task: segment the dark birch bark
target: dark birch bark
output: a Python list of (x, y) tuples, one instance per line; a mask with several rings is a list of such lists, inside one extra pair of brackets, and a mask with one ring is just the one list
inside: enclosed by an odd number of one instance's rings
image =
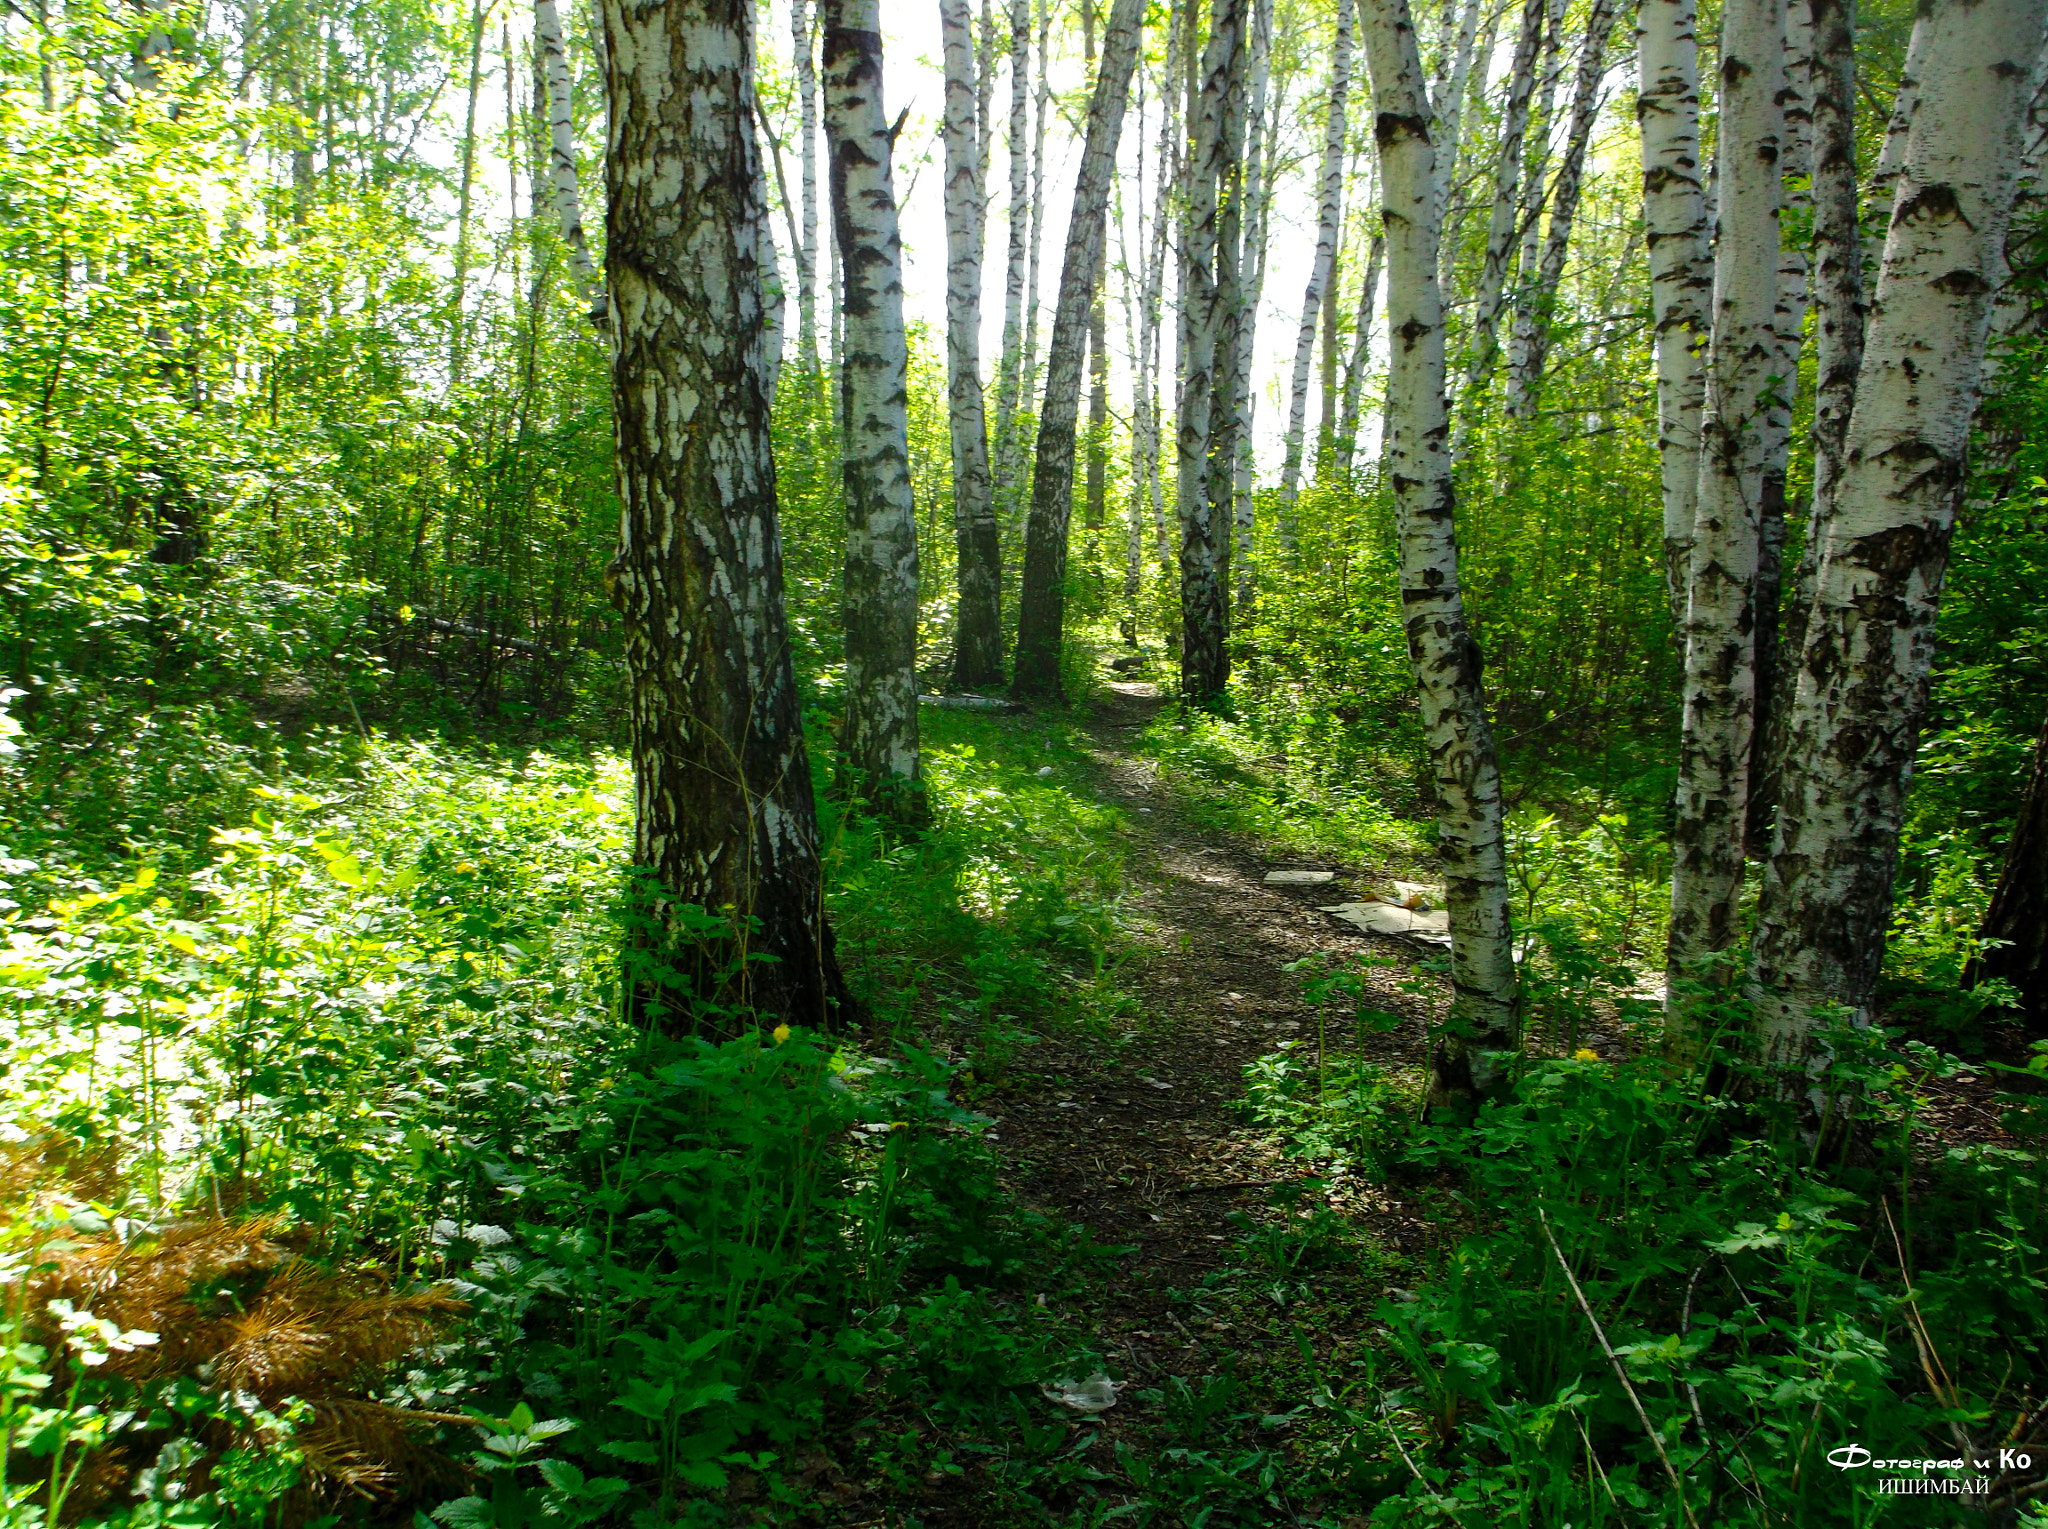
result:
[(1107, 205), (1146, 0), (1115, 0), (1108, 22), (1101, 65), (1090, 105), (1084, 152), (1072, 208), (1054, 324), (1049, 343), (1047, 385), (1041, 409), (1019, 604), (1019, 625), (1012, 695), (1019, 699), (1059, 698), (1068, 534), (1072, 505), (1083, 344), (1103, 255)]
[(845, 559), (845, 716), (840, 743), (858, 790), (910, 818), (921, 816), (916, 653), (919, 584), (916, 516), (908, 449), (907, 345), (903, 319), (902, 264), (892, 169), (893, 136), (884, 106), (879, 0), (821, 0), (824, 103), (835, 236), (843, 277), (841, 382), (847, 539)]
[(1919, 102), (1907, 135), (1851, 422), (1798, 679), (1773, 849), (1764, 878), (1751, 971), (1762, 1049), (1829, 1134), (1817, 1011), (1832, 1003), (1867, 1024), (1882, 959), (1906, 792), (1925, 709), (1943, 577), (1980, 377), (1991, 298), (2014, 188), (2020, 134), (2044, 27), (2044, 0), (1936, 0), (1923, 14)]
[(1360, 15), (1373, 89), (1388, 259), (1390, 475), (1395, 496), (1405, 628), (1438, 799), (1437, 823), (1453, 946), (1451, 1014), (1431, 1058), (1431, 1100), (1463, 1114), (1509, 1085), (1509, 1059), (1518, 1045), (1517, 989), (1509, 919), (1498, 763), (1483, 701), (1480, 654), (1464, 615), (1459, 582), (1447, 406), (1444, 324), (1438, 277), (1437, 218), (1430, 114), (1407, 0), (1363, 0)]
[[(845, 998), (823, 909), (817, 833), (785, 612), (762, 338), (757, 152), (750, 117), (753, 7), (749, 0), (605, 0), (611, 128), (606, 249), (614, 315), (613, 396), (622, 506), (621, 547), (606, 577), (625, 624), (636, 795), (635, 858), (657, 885), (670, 935), (655, 954), (682, 966), (704, 998), (743, 1002), (765, 1017), (828, 1026)], [(700, 938), (673, 910), (692, 903), (726, 926), (715, 938)]]
[(946, 74), (945, 154), (947, 179), (945, 201), (948, 248), (947, 327), (948, 391), (958, 577), (953, 684), (962, 691), (1000, 685), (1003, 679), (1001, 541), (994, 505), (979, 355), (984, 189), (976, 117), (977, 99), (984, 87), (976, 75), (967, 0), (940, 0)]
[(1969, 984), (1991, 979), (2006, 981), (2017, 991), (2030, 1031), (2038, 1036), (2048, 1031), (2048, 717), (2044, 721), (2034, 754), (2029, 782), (2008, 839), (2002, 873), (1980, 932), (1987, 946), (1964, 979)]

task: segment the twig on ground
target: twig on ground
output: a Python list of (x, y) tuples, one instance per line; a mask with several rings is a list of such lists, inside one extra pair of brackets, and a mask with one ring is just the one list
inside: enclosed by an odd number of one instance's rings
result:
[(1669, 1458), (1660, 1435), (1652, 1424), (1628, 1376), (1624, 1365), (1613, 1349), (1584, 1295), (1551, 1230), (1546, 1213), (1538, 1206), (1538, 1216), (1544, 1235), (1581, 1311), (1586, 1317), (1601, 1348), (1627, 1395), (1676, 1495), (1690, 1529), (1700, 1529), (1685, 1496), (1682, 1484)]

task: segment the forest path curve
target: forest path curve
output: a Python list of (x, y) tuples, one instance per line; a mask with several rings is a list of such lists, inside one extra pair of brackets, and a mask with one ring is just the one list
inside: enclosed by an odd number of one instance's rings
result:
[[(1153, 762), (1133, 752), (1129, 743), (1168, 704), (1149, 683), (1110, 684), (1082, 720), (1094, 765), (1091, 793), (1125, 812), (1131, 827), (1131, 896), (1124, 913), (1138, 945), (1117, 975), (1137, 1004), (1120, 1041), (1068, 1030), (1046, 1036), (1020, 1060), (1029, 1082), (989, 1104), (1007, 1177), (1026, 1204), (1086, 1227), (1098, 1242), (1134, 1249), (1118, 1261), (1101, 1326), (1105, 1348), (1137, 1373), (1188, 1373), (1203, 1357), (1157, 1352), (1199, 1346), (1192, 1334), (1151, 1330), (1166, 1310), (1168, 1294), (1237, 1259), (1229, 1211), (1264, 1215), (1274, 1186), (1310, 1176), (1310, 1165), (1286, 1159), (1243, 1109), (1245, 1066), (1297, 1037), (1313, 1067), (1317, 1018), (1287, 964), (1313, 954), (1368, 955), (1397, 963), (1368, 971), (1372, 1005), (1403, 1017), (1398, 1032), (1367, 1036), (1367, 1055), (1391, 1067), (1418, 1068), (1423, 1054), (1422, 998), (1402, 991), (1414, 962), (1434, 953), (1398, 939), (1355, 932), (1319, 909), (1371, 884), (1362, 867), (1302, 859), (1191, 822)], [(1424, 1228), (1384, 1186), (1346, 1180), (1332, 1173), (1319, 1200), (1367, 1224), (1396, 1250), (1420, 1247)], [(1267, 885), (1268, 870), (1335, 869), (1338, 878), (1325, 886)], [(1352, 1050), (1348, 1020), (1332, 1013), (1326, 1035), (1331, 1056)]]

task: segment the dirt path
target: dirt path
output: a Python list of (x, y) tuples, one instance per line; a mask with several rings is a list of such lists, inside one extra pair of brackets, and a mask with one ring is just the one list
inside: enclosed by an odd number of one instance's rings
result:
[[(1403, 941), (1353, 932), (1317, 906), (1343, 900), (1365, 884), (1365, 868), (1269, 855), (1253, 842), (1193, 826), (1128, 742), (1165, 705), (1148, 684), (1112, 684), (1088, 719), (1098, 796), (1128, 812), (1135, 834), (1131, 912), (1141, 947), (1120, 974), (1139, 1006), (1120, 1045), (1084, 1036), (1050, 1036), (1030, 1052), (1023, 1085), (991, 1105), (1012, 1184), (1026, 1203), (1087, 1227), (1097, 1241), (1136, 1249), (1121, 1261), (1098, 1325), (1106, 1354), (1117, 1355), (1134, 1375), (1195, 1372), (1209, 1364), (1201, 1342), (1168, 1319), (1169, 1291), (1190, 1286), (1235, 1257), (1229, 1211), (1265, 1213), (1275, 1185), (1307, 1175), (1304, 1166), (1284, 1159), (1242, 1111), (1244, 1067), (1292, 1036), (1315, 1042), (1315, 1016), (1285, 965), (1313, 953), (1371, 954), (1401, 963), (1370, 972), (1375, 1005), (1407, 1021), (1392, 1035), (1370, 1037), (1369, 1055), (1394, 1066), (1419, 1066), (1423, 1035), (1418, 998), (1398, 990), (1424, 951)], [(1421, 1227), (1385, 1189), (1335, 1177), (1321, 1197), (1397, 1251), (1420, 1244)], [(1339, 880), (1323, 886), (1265, 885), (1265, 872), (1283, 868), (1335, 869)]]

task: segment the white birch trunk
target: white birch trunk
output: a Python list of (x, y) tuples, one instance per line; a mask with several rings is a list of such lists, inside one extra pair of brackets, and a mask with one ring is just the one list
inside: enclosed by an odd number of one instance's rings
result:
[(1029, 247), (1029, 195), (1030, 15), (1029, 0), (1012, 0), (1009, 8), (1011, 88), (1007, 142), (1008, 162), (1008, 233), (1003, 336), (997, 398), (998, 475), (1005, 486), (1005, 497), (1013, 501), (1020, 470), (1015, 416), (1022, 396), (1024, 300)]
[(1754, 694), (1754, 584), (1774, 350), (1773, 318), (1777, 291), (1784, 28), (1784, 0), (1730, 0), (1723, 17), (1714, 316), (1701, 435), (1700, 475), (1689, 564), (1683, 733), (1681, 738), (1667, 971), (1673, 1022), (1684, 1012), (1678, 982), (1693, 977), (1699, 958), (1728, 949), (1737, 938)]
[(1405, 626), (1438, 800), (1437, 821), (1453, 947), (1452, 1012), (1432, 1054), (1432, 1099), (1463, 1112), (1508, 1086), (1510, 1057), (1517, 1045), (1517, 991), (1509, 920), (1498, 764), (1483, 702), (1480, 655), (1465, 620), (1459, 588), (1452, 469), (1448, 448), (1444, 323), (1438, 279), (1437, 215), (1429, 107), (1407, 0), (1364, 0), (1360, 16), (1373, 87), (1388, 262), (1388, 321), (1392, 344), (1388, 390), (1392, 438), (1387, 454), (1395, 494)]
[(893, 140), (884, 104), (879, 0), (822, 0), (824, 99), (835, 235), (844, 281), (841, 375), (847, 539), (845, 558), (845, 719), (840, 742), (859, 789), (891, 810), (917, 817), (920, 767), (915, 659), (918, 616), (918, 547), (907, 429), (907, 347), (903, 316), (901, 248), (892, 172)]
[(1084, 151), (1070, 215), (1054, 324), (1049, 341), (1047, 384), (1041, 410), (1019, 603), (1019, 628), (1011, 694), (1019, 699), (1060, 697), (1067, 556), (1077, 450), (1077, 428), (1084, 347), (1104, 251), (1107, 206), (1146, 0), (1115, 0), (1105, 33), (1103, 54), (1090, 104)]
[(612, 390), (621, 498), (621, 546), (605, 577), (625, 625), (636, 802), (634, 860), (650, 870), (667, 898), (732, 918), (729, 936), (711, 951), (695, 929), (662, 950), (715, 999), (721, 979), (737, 988), (729, 999), (794, 1023), (829, 1025), (844, 994), (824, 917), (817, 833), (786, 614), (762, 338), (759, 173), (752, 123), (752, 7), (719, 21), (685, 0), (605, 0), (610, 49), (607, 250), (613, 310)]
[(1651, 269), (1658, 391), (1660, 479), (1667, 597), (1675, 629), (1684, 629), (1689, 559), (1699, 480), (1700, 438), (1712, 279), (1699, 130), (1699, 97), (1695, 0), (1639, 0), (1637, 39), (1640, 75), (1637, 109), (1642, 148), (1645, 243)]
[[(1938, 0), (1927, 9), (1917, 75), (1919, 99), (1902, 153), (1882, 267), (1792, 711), (1782, 799), (1759, 910), (1752, 983), (1764, 1053), (1795, 1085), (1824, 1066), (1816, 1035), (1821, 1005), (1844, 1005), (1855, 1022), (1867, 1023), (1882, 958), (1905, 798), (1926, 701), (1943, 576), (1980, 377), (1991, 293), (2012, 198), (2022, 124), (2044, 28), (2044, 0)], [(1826, 1103), (1815, 1088), (1806, 1095), (1825, 1131)]]
[[(1034, 397), (1038, 389), (1039, 295), (1046, 199), (1046, 147), (1052, 95), (1049, 80), (1050, 0), (1037, 0), (1037, 73), (1031, 153), (1031, 177), (1027, 287), (1024, 308), (1022, 375), (1023, 397)], [(1027, 501), (1020, 494), (1019, 507)]]
[(1162, 305), (1175, 190), (1181, 174), (1179, 149), (1181, 56), (1185, 7), (1194, 0), (1170, 0), (1161, 100), (1161, 119), (1156, 154), (1156, 200), (1140, 318), (1145, 408), (1145, 481), (1150, 503), (1156, 553), (1161, 570), (1171, 579), (1177, 571), (1177, 554), (1164, 506), (1162, 431), (1159, 382), (1163, 355)]
[(1218, 196), (1225, 168), (1226, 97), (1240, 44), (1241, 0), (1212, 0), (1210, 33), (1202, 58), (1199, 99), (1190, 103), (1193, 125), (1182, 238), (1180, 326), (1182, 373), (1177, 414), (1177, 505), (1179, 522), (1182, 623), (1182, 700), (1192, 706), (1208, 705), (1228, 684), (1228, 587), (1225, 581), (1229, 526), (1215, 521), (1209, 493), (1217, 345), (1220, 322), (1218, 282)]
[(536, 34), (541, 48), (546, 81), (549, 128), (549, 164), (554, 203), (573, 278), (583, 308), (593, 326), (603, 327), (607, 321), (607, 308), (602, 282), (591, 257), (584, 229), (578, 181), (569, 71), (556, 0), (534, 0)]
[[(1480, 0), (1465, 0), (1452, 52), (1449, 74), (1430, 102), (1434, 118), (1431, 131), (1435, 163), (1433, 171), (1433, 210), (1442, 259), (1442, 231), (1449, 208), (1459, 150), (1463, 107), (1480, 18)], [(1451, 10), (1447, 3), (1445, 14), (1447, 21)], [(1444, 278), (1440, 273), (1440, 291)]]
[(958, 577), (953, 682), (963, 691), (1000, 684), (1003, 677), (1000, 534), (994, 508), (979, 353), (982, 275), (982, 194), (977, 103), (983, 83), (978, 79), (967, 0), (940, 0), (946, 88), (944, 131), (946, 178), (948, 399)]
[(1289, 408), (1280, 491), (1280, 514), (1289, 519), (1298, 491), (1303, 459), (1309, 385), (1318, 323), (1336, 258), (1342, 198), (1346, 112), (1353, 48), (1353, 0), (1337, 0), (1336, 28), (1321, 166), (1316, 248), (1304, 299), (1290, 383)]
[[(1615, 0), (1593, 0), (1578, 68), (1564, 153), (1555, 182), (1548, 230), (1533, 279), (1524, 267), (1524, 296), (1516, 314), (1505, 408), (1510, 418), (1525, 419), (1534, 414), (1538, 387), (1547, 359), (1551, 319), (1568, 253), (1582, 186), (1584, 165), (1601, 102), (1600, 89), (1605, 70), (1605, 49), (1615, 16)], [(1533, 238), (1536, 220), (1532, 219), (1528, 234)]]
[(1481, 408), (1497, 357), (1499, 318), (1506, 293), (1509, 263), (1518, 243), (1515, 219), (1519, 199), (1524, 144), (1536, 82), (1536, 68), (1544, 30), (1546, 0), (1523, 0), (1516, 50), (1511, 65), (1487, 239), (1475, 301), (1472, 339), (1452, 440), (1453, 462), (1464, 461), (1473, 416)]
[(1257, 396), (1252, 387), (1258, 317), (1262, 301), (1267, 263), (1271, 169), (1278, 143), (1285, 89), (1274, 93), (1272, 120), (1267, 119), (1267, 97), (1270, 84), (1273, 0), (1255, 0), (1251, 49), (1249, 120), (1252, 128), (1244, 190), (1246, 217), (1243, 242), (1249, 273), (1243, 280), (1243, 303), (1236, 330), (1233, 409), (1239, 422), (1233, 452), (1232, 518), (1233, 522), (1234, 618), (1241, 626), (1250, 620), (1255, 596), (1255, 454), (1253, 434)]
[(1385, 252), (1384, 234), (1376, 234), (1371, 241), (1363, 284), (1355, 316), (1351, 349), (1346, 374), (1336, 449), (1340, 472), (1351, 473), (1361, 416), (1363, 384), (1370, 358), (1370, 340)]
[(818, 249), (817, 140), (819, 128), (810, 0), (792, 0), (792, 56), (799, 100), (802, 232), (795, 256), (798, 274), (799, 356), (808, 376), (820, 376), (816, 318)]

